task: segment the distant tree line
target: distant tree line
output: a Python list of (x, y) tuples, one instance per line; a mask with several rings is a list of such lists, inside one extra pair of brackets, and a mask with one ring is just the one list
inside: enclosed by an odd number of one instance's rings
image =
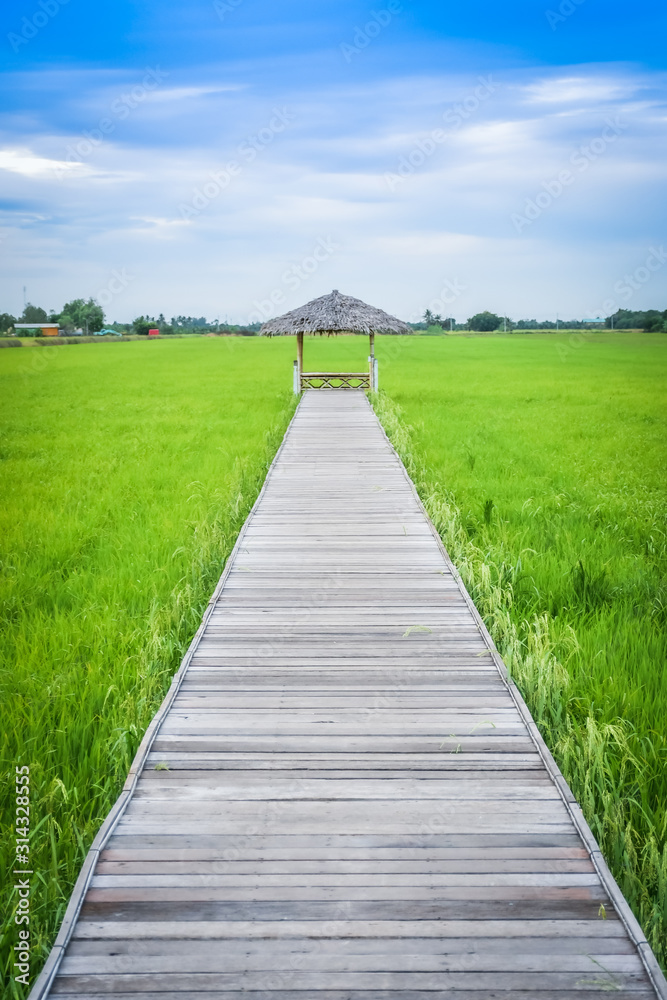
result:
[(667, 332), (667, 310), (661, 312), (657, 310), (637, 311), (621, 310), (599, 322), (576, 319), (551, 321), (538, 321), (534, 319), (523, 319), (515, 322), (508, 317), (503, 317), (489, 311), (483, 311), (471, 317), (464, 323), (458, 323), (452, 318), (444, 318), (426, 309), (422, 323), (409, 324), (416, 330), (426, 332), (448, 331), (507, 332), (531, 330), (584, 329), (593, 326), (610, 329), (638, 329), (647, 332)]
[(633, 311), (619, 309), (613, 316), (607, 317), (605, 323), (606, 328), (621, 329), (641, 329), (646, 332), (667, 332), (667, 310), (661, 311), (657, 310)]
[(156, 319), (147, 315), (138, 317), (130, 324), (113, 324), (120, 330), (122, 326), (122, 331), (147, 336), (149, 329), (158, 328), (161, 335), (186, 334), (233, 334), (247, 336), (256, 336), (261, 327), (260, 323), (244, 326), (233, 324), (221, 323), (217, 320), (208, 321), (205, 317), (175, 316), (168, 322), (162, 313)]
[[(18, 323), (59, 323), (61, 333), (70, 335), (80, 331), (84, 334), (94, 334), (106, 328), (121, 334), (148, 335), (149, 329), (158, 328), (161, 335), (180, 334), (200, 334), (214, 333), (253, 336), (258, 334), (261, 324), (257, 323), (246, 326), (224, 323), (215, 320), (209, 321), (204, 317), (176, 316), (168, 322), (162, 313), (156, 318), (147, 315), (138, 317), (130, 323), (106, 322), (103, 308), (92, 298), (86, 300), (79, 298), (65, 304), (60, 312), (49, 311), (28, 302), (19, 318), (7, 312), (0, 313), (0, 336), (10, 335), (14, 333), (13, 327)], [(19, 332), (23, 336), (41, 336), (41, 330)]]
[[(478, 312), (464, 323), (457, 323), (453, 317), (444, 317), (426, 309), (422, 322), (410, 324), (414, 330), (426, 333), (471, 331), (478, 332), (572, 329), (583, 329), (594, 325), (609, 329), (638, 329), (648, 332), (667, 332), (667, 310), (634, 311), (621, 309), (596, 325), (594, 321), (576, 320), (539, 321), (532, 319), (512, 320), (489, 311)], [(93, 299), (77, 298), (65, 304), (60, 312), (48, 311), (28, 303), (19, 318), (6, 312), (0, 313), (0, 336), (12, 334), (15, 323), (59, 323), (62, 333), (67, 334), (78, 332), (94, 334), (105, 328), (105, 310)], [(260, 332), (260, 322), (244, 326), (182, 315), (172, 317), (169, 323), (162, 313), (156, 318), (146, 315), (139, 316), (130, 323), (109, 322), (106, 327), (118, 333), (148, 336), (149, 329), (158, 328), (161, 335), (212, 334), (254, 336)], [(21, 331), (22, 335), (31, 335), (30, 331)], [(35, 330), (34, 335), (40, 335), (40, 331)]]

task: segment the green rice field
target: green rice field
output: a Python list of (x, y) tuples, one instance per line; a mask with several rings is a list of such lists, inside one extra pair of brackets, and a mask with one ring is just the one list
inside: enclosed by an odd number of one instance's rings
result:
[[(3, 771), (12, 776), (15, 765), (30, 765), (31, 810), (33, 977), (48, 952), (82, 860), (104, 816), (117, 796), (136, 748), (182, 657), (294, 409), (291, 380), (294, 339), (204, 338), (144, 343), (29, 347), (0, 353), (0, 559), (1, 740)], [(666, 543), (665, 510), (667, 338), (659, 334), (538, 335), (377, 338), (381, 390), (372, 400), (545, 736), (663, 966), (667, 959), (667, 680), (665, 667)], [(306, 369), (363, 368), (368, 350), (365, 338), (306, 340)], [(9, 893), (14, 862), (14, 800), (3, 782), (2, 882)], [(1, 956), (7, 996), (14, 929), (7, 897)]]

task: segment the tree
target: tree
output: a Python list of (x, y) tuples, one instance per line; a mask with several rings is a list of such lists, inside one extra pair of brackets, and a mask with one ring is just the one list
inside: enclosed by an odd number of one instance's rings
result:
[(153, 320), (150, 320), (148, 317), (140, 316), (133, 321), (132, 328), (132, 332), (137, 335), (147, 336), (150, 329), (154, 328), (155, 324)]
[(104, 310), (92, 297), (86, 302), (83, 298), (78, 298), (64, 305), (63, 309), (58, 318), (60, 325), (65, 328), (81, 329), (85, 332), (94, 333), (104, 328)]
[(440, 314), (433, 313), (430, 309), (426, 309), (423, 318), (426, 325), (427, 329), (433, 326), (437, 326), (444, 327), (445, 321)]
[(468, 329), (479, 332), (491, 332), (497, 330), (502, 324), (502, 318), (488, 311), (484, 311), (471, 317), (468, 321)]
[(169, 335), (174, 333), (172, 325), (168, 323), (163, 313), (160, 313), (156, 322), (155, 327), (159, 329), (161, 335)]
[(47, 314), (45, 310), (40, 307), (35, 306), (30, 303), (27, 303), (20, 321), (24, 323), (32, 323), (47, 322)]
[(14, 316), (8, 313), (0, 313), (0, 334), (7, 334), (17, 321)]
[(611, 316), (606, 317), (605, 322), (606, 328), (621, 329), (641, 329), (647, 332), (667, 332), (667, 310), (663, 311), (655, 310), (636, 311), (623, 309), (619, 309)]
[(667, 310), (661, 313), (657, 310), (647, 310), (644, 314), (643, 328), (644, 332), (667, 332)]

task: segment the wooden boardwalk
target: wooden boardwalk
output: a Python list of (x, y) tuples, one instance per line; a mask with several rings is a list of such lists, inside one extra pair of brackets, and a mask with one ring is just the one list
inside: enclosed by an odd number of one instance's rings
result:
[(182, 668), (140, 751), (124, 792), (90, 852), (53, 954), (32, 995), (121, 1000), (435, 1000), (509, 1000), (667, 996), (655, 959), (601, 860), (596, 846), (447, 557), (362, 392), (306, 393)]

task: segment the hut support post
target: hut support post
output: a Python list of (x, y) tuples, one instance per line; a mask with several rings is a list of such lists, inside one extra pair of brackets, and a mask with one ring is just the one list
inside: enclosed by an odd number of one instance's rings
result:
[(369, 337), (370, 346), (369, 365), (369, 379), (370, 389), (373, 391), (377, 391), (377, 384), (378, 380), (377, 371), (377, 362), (374, 351), (374, 344), (375, 334), (370, 332)]
[(297, 357), (298, 379), (298, 393), (300, 393), (302, 388), (303, 360), (303, 339), (304, 335), (302, 331), (297, 334)]

